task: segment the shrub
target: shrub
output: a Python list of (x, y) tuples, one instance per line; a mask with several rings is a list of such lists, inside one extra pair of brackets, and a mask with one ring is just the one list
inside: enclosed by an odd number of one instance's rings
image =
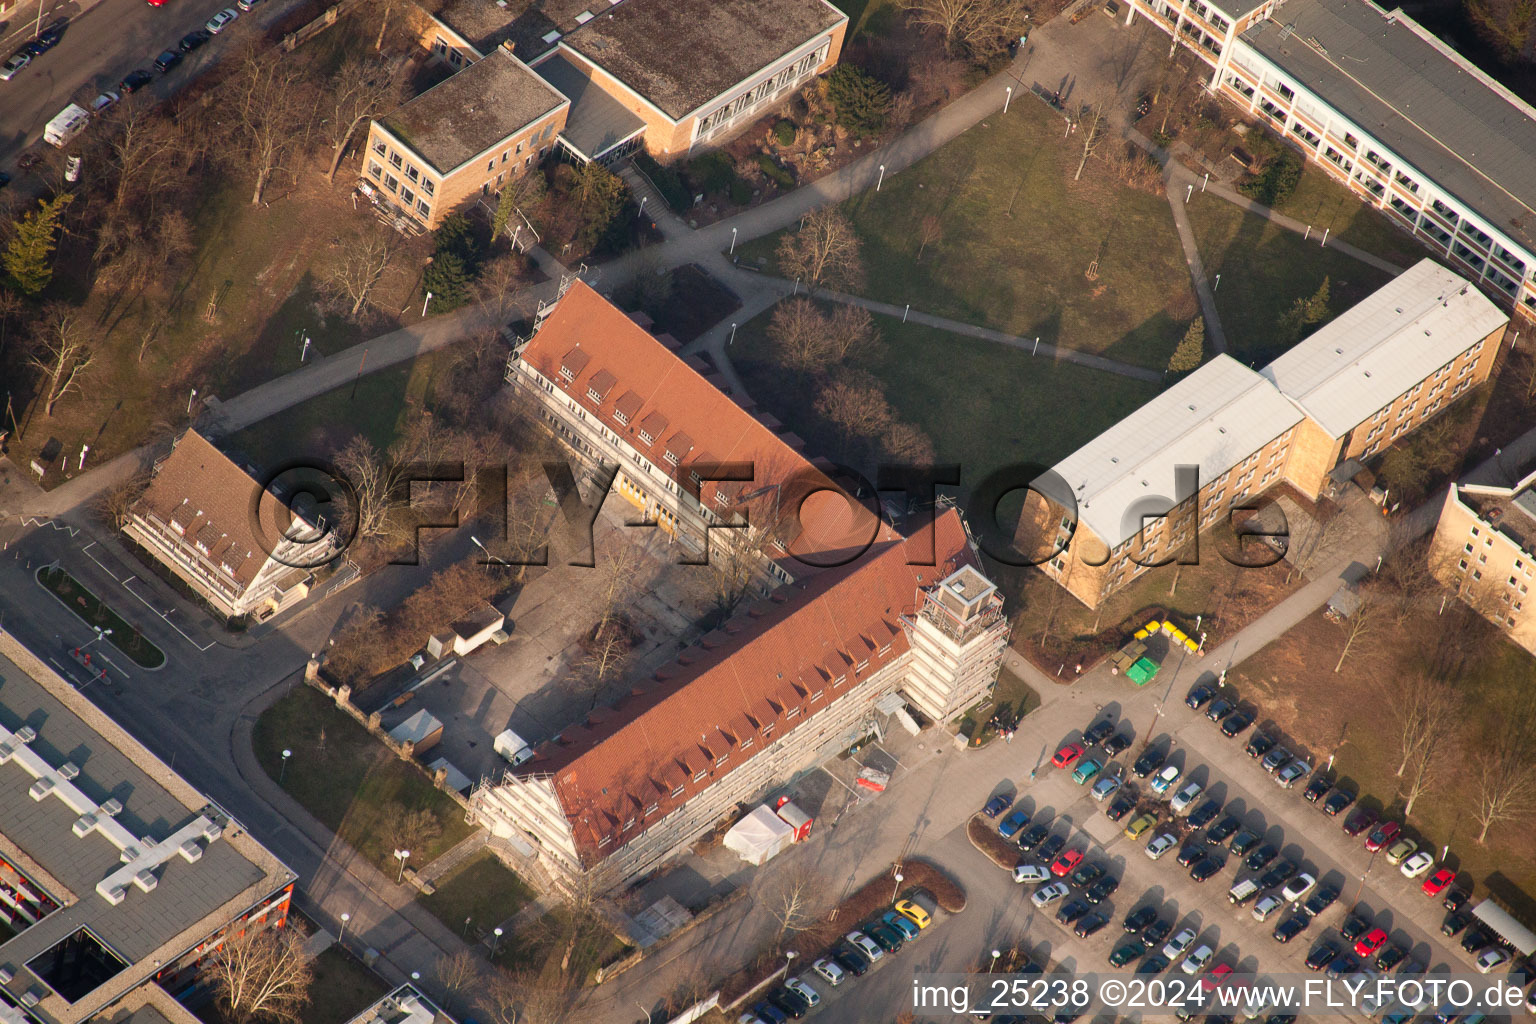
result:
[(691, 194), (681, 175), (674, 168), (659, 163), (642, 151), (634, 157), (634, 161), (637, 167), (656, 187), (668, 204), (677, 212), (685, 212), (691, 205)]
[(760, 168), (769, 179), (786, 189), (792, 189), (795, 184), (793, 175), (779, 164), (768, 154), (759, 154), (758, 159), (758, 164)]
[(687, 164), (686, 179), (693, 184), (693, 192), (712, 193), (722, 192), (732, 188), (738, 177), (728, 157), (723, 152), (715, 151), (704, 154)]
[(739, 206), (744, 206), (751, 202), (752, 196), (751, 186), (744, 180), (738, 177), (733, 177), (729, 189), (729, 198), (732, 203)]
[(851, 131), (862, 134), (878, 132), (884, 127), (891, 103), (891, 95), (888, 87), (862, 70), (850, 64), (841, 64), (827, 76), (828, 97), (836, 110), (837, 122)]
[(788, 146), (793, 144), (796, 136), (796, 129), (793, 123), (786, 119), (781, 119), (772, 128), (772, 138), (781, 146)]
[(1301, 160), (1287, 149), (1268, 162), (1260, 173), (1247, 179), (1239, 185), (1239, 191), (1246, 196), (1264, 205), (1273, 207), (1290, 196), (1299, 183), (1302, 172)]

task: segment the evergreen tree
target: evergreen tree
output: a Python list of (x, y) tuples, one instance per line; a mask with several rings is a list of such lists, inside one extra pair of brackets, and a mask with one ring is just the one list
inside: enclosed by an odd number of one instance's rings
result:
[(1326, 277), (1315, 293), (1309, 298), (1298, 298), (1279, 320), (1277, 333), (1281, 341), (1288, 346), (1294, 344), (1311, 333), (1313, 328), (1327, 320), (1330, 314), (1330, 280)]
[(839, 64), (827, 77), (827, 94), (835, 109), (838, 123), (852, 131), (862, 134), (878, 132), (884, 127), (891, 104), (891, 90), (883, 83), (851, 64)]
[(506, 231), (509, 220), (513, 214), (515, 203), (515, 197), (512, 189), (507, 188), (502, 190), (492, 220), (492, 236), (493, 240), (500, 237)]
[(36, 296), (49, 284), (52, 274), (52, 260), (56, 245), (56, 233), (63, 210), (72, 200), (72, 195), (66, 193), (49, 200), (40, 200), (38, 209), (27, 214), (15, 223), (13, 236), (0, 259), (7, 274), (18, 291), (28, 296)]
[(1200, 364), (1203, 358), (1204, 335), (1205, 331), (1203, 317), (1197, 316), (1192, 322), (1170, 359), (1168, 369), (1172, 372), (1187, 372), (1196, 369)]
[(459, 255), (450, 251), (437, 253), (423, 275), (423, 289), (432, 293), (432, 307), (437, 312), (446, 312), (462, 305), (469, 299), (469, 290), (472, 277)]

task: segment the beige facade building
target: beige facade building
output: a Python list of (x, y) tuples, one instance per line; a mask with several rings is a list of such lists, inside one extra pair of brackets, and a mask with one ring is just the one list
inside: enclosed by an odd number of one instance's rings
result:
[(1429, 551), (1430, 567), (1435, 576), (1467, 604), (1505, 632), (1517, 644), (1536, 655), (1536, 604), (1529, 593), (1536, 559), (1536, 470), (1529, 470), (1512, 482), (1496, 471), (1493, 479), (1473, 478), (1450, 485)]
[(487, 56), (404, 104), (388, 116), (371, 122), (363, 168), (363, 189), (393, 213), (429, 231), (470, 198), (498, 193), (506, 181), (535, 167), (554, 149), (557, 135), (565, 125), (570, 102), (523, 63), (506, 43)]
[(329, 561), (339, 549), (334, 524), (302, 518), (193, 429), (181, 436), (170, 455), (156, 465), (150, 486), (132, 508), (123, 532), (225, 617), (267, 619), (307, 596), (315, 569)]
[(1375, 456), (1489, 378), (1509, 317), (1467, 281), (1426, 258), (1256, 373), (1221, 354), (1052, 468), (1054, 473), (1040, 479), (1019, 529), (1024, 550), (1059, 553), (1040, 568), (1091, 608), (1150, 568), (1184, 551), (1196, 536), (1284, 480), (1312, 499), (1324, 494), (1338, 470)]

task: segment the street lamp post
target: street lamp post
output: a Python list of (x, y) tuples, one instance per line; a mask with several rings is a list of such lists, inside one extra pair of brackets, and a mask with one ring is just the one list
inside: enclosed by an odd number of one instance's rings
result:
[(990, 953), (991, 961), (989, 969), (995, 972), (995, 966), (997, 961), (1001, 955), (1001, 951), (997, 949), (993, 949)]
[(786, 962), (785, 975), (786, 979), (790, 976), (793, 961), (798, 955), (797, 951), (791, 949), (785, 951)]
[(482, 542), (475, 536), (471, 535), (470, 539), (472, 543), (481, 549), (487, 557), (497, 563), (510, 566), (510, 563), (490, 552)]
[(187, 414), (190, 415), (193, 402), (198, 394), (196, 387), (190, 389), (189, 400), (187, 406)]
[(728, 345), (734, 345), (734, 338), (738, 325), (737, 323), (733, 322), (731, 324), (731, 333), (728, 341)]
[(894, 883), (892, 901), (894, 902), (899, 892), (901, 883), (905, 879), (899, 868), (893, 872)]
[(292, 755), (292, 749), (284, 748), (281, 753), (281, 763), (279, 785), (283, 785), (285, 778), (287, 764)]
[(397, 885), (403, 881), (403, 870), (411, 854), (409, 850), (405, 849), (396, 849), (393, 853), (394, 856), (400, 863), (399, 871), (397, 875)]
[(1005, 86), (1005, 102), (1003, 110), (1003, 113), (1007, 113), (1009, 105), (1011, 101), (1012, 86)]
[(346, 931), (351, 915), (345, 912), (340, 915), (341, 928), (338, 937), (338, 944), (343, 944)]
[(878, 168), (879, 175), (877, 181), (877, 192), (880, 191), (881, 186), (883, 183), (883, 178), (886, 168), (884, 164), (880, 164)]
[(1220, 272), (1215, 275), (1215, 282), (1213, 288), (1213, 293), (1219, 289), (1219, 285), (1221, 277)]
[(638, 218), (643, 218), (644, 207), (648, 197), (642, 196), (640, 201)]
[(738, 233), (738, 229), (734, 226), (732, 229), (732, 241), (727, 255), (733, 255)]
[(431, 291), (427, 291), (424, 300), (422, 313), (422, 317), (425, 318), (430, 301), (434, 296)]
[(491, 959), (494, 959), (500, 939), (504, 933), (502, 926), (493, 927), (493, 940), (491, 950)]

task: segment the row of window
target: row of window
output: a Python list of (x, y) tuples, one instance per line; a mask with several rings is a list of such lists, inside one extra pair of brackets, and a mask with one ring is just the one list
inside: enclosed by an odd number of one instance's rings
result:
[(826, 58), (831, 43), (825, 43), (815, 51), (771, 74), (755, 87), (740, 94), (698, 120), (697, 133), (701, 140), (725, 128), (772, 97), (789, 88), (811, 74)]
[(431, 207), (425, 198), (419, 197), (412, 188), (402, 183), (393, 173), (385, 171), (376, 161), (369, 160), (368, 173), (387, 190), (398, 195), (405, 209), (425, 220), (430, 219)]

